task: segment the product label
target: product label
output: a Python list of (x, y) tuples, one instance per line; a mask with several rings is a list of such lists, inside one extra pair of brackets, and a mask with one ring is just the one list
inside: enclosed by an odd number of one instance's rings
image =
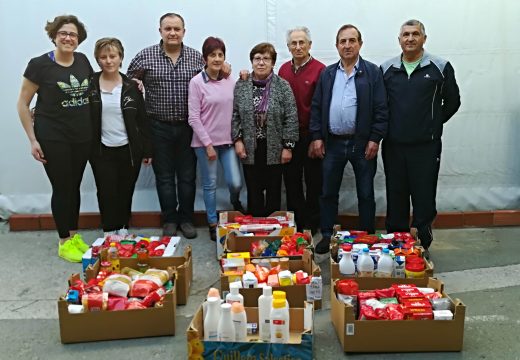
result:
[(313, 277), (310, 283), (306, 285), (306, 291), (307, 301), (310, 301), (321, 300), (322, 296), (322, 281), (321, 277)]
[(208, 337), (209, 341), (218, 341), (218, 332), (216, 331), (209, 331)]
[(285, 324), (285, 320), (281, 319), (275, 319), (272, 321), (273, 325), (283, 325)]

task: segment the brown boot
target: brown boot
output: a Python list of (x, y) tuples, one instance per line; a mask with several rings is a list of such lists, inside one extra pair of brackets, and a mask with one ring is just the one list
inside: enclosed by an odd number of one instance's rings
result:
[(217, 236), (216, 233), (217, 228), (217, 224), (210, 224), (209, 227), (209, 232), (210, 238), (212, 241), (216, 241)]

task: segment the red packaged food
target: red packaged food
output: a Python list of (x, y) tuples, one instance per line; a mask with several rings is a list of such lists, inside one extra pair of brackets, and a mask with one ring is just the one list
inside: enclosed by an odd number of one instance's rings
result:
[(403, 320), (404, 318), (404, 313), (400, 304), (387, 304), (385, 308), (388, 316), (389, 321), (390, 320)]
[(378, 317), (374, 309), (371, 307), (367, 305), (360, 305), (360, 308), (358, 320), (376, 320), (379, 318)]
[(142, 301), (130, 301), (127, 303), (126, 310), (133, 310), (142, 309), (146, 309), (147, 307), (140, 302)]
[(383, 298), (391, 298), (395, 297), (395, 293), (396, 293), (394, 288), (387, 288), (385, 289), (377, 289), (375, 290), (375, 294), (378, 299)]
[(371, 290), (372, 291), (360, 291), (358, 295), (358, 296), (360, 300), (365, 299), (373, 298), (377, 298), (375, 291)]
[(116, 311), (125, 310), (126, 308), (127, 301), (128, 299), (124, 297), (116, 297), (110, 296), (109, 295), (108, 300), (107, 310), (112, 311)]
[(424, 297), (427, 299), (431, 300), (438, 299), (442, 298), (442, 294), (439, 292), (434, 292), (432, 293), (424, 294)]
[(268, 268), (257, 265), (256, 266), (256, 270), (255, 275), (257, 278), (259, 283), (261, 283), (266, 282), (269, 275), (269, 270)]
[(404, 311), (405, 319), (414, 320), (433, 320), (433, 312), (431, 308), (404, 308)]
[(146, 307), (152, 307), (155, 303), (160, 301), (164, 296), (166, 292), (164, 288), (160, 286), (160, 288), (153, 292), (149, 294), (143, 299), (142, 304)]
[(368, 232), (367, 231), (355, 230), (349, 230), (350, 235), (353, 236), (361, 236), (368, 235)]
[(387, 308), (377, 308), (374, 310), (377, 317), (377, 320), (388, 320), (388, 315), (386, 309)]
[(138, 279), (132, 283), (132, 285), (130, 289), (130, 296), (133, 297), (138, 297), (143, 298), (145, 297), (150, 293), (158, 289), (159, 285), (155, 282), (151, 280), (142, 279)]
[(418, 300), (402, 299), (401, 304), (406, 308), (431, 308), (432, 306), (429, 300), (426, 299)]
[(391, 287), (397, 290), (398, 289), (415, 289), (418, 287), (414, 284), (392, 284)]
[(397, 291), (397, 296), (400, 302), (402, 302), (407, 299), (412, 300), (420, 300), (424, 299), (424, 294), (423, 294), (419, 291)]
[(355, 280), (343, 279), (344, 280), (339, 280), (336, 284), (336, 288), (338, 293), (340, 294), (347, 295), (358, 295), (359, 290), (359, 286), (357, 282)]

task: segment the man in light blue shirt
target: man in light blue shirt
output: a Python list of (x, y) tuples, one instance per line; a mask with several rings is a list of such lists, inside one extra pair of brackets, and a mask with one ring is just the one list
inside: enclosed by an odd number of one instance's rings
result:
[(377, 155), (380, 141), (386, 135), (388, 120), (388, 111), (385, 91), (381, 72), (376, 65), (362, 59), (359, 55), (362, 44), (361, 34), (355, 26), (348, 24), (342, 26), (337, 33), (336, 46), (341, 59), (338, 63), (329, 66), (322, 72), (313, 97), (311, 111), (310, 131), (313, 141), (311, 145), (311, 156), (323, 159), (323, 185), (320, 203), (322, 241), (316, 247), (316, 254), (328, 253), (333, 226), (337, 221), (339, 194), (345, 166), (349, 161), (352, 165), (355, 173), (359, 215), (359, 229), (371, 233), (375, 233), (375, 205), (373, 180), (377, 167)]

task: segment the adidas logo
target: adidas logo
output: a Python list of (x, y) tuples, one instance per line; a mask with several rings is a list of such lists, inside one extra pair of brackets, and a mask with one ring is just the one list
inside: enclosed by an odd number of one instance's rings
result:
[(75, 75), (70, 75), (70, 85), (64, 82), (58, 81), (57, 84), (59, 87), (64, 93), (73, 97), (78, 97), (84, 94), (88, 88), (89, 84), (88, 78), (87, 78), (80, 84), (78, 80), (73, 76)]

